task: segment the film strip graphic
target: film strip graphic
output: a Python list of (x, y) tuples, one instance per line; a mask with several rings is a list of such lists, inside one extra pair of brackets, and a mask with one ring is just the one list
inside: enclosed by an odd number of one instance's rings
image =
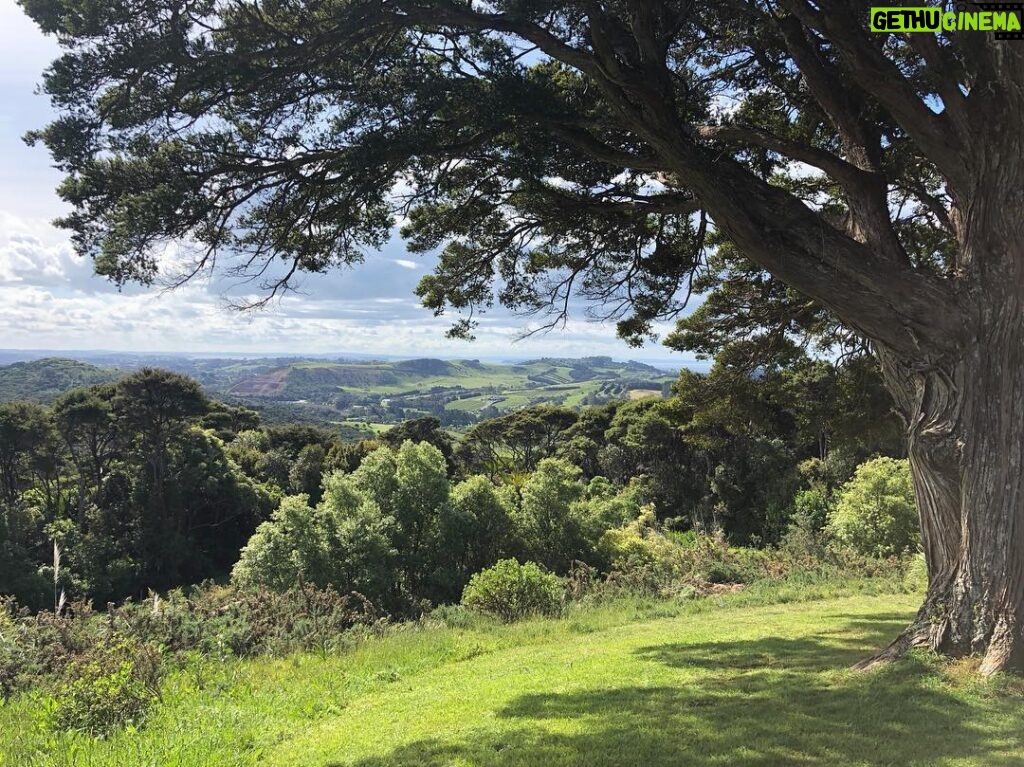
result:
[[(1021, 26), (1024, 27), (1024, 2), (958, 2), (955, 9), (959, 12), (964, 12), (976, 8), (987, 11), (1015, 12), (1021, 22)], [(1024, 40), (1024, 31), (1015, 32), (995, 31), (994, 40)]]

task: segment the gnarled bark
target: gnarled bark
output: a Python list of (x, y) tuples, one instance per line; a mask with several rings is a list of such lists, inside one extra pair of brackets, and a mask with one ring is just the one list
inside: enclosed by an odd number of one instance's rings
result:
[(1024, 671), (1024, 304), (1016, 294), (1019, 287), (1011, 282), (999, 291), (999, 299), (984, 307), (962, 358), (927, 371), (914, 371), (885, 349), (878, 350), (886, 380), (907, 420), (909, 455), (921, 521), (923, 548), (930, 576), (926, 598), (914, 621), (892, 645), (860, 665), (862, 669), (899, 656), (913, 646), (924, 646), (953, 657), (982, 656), (981, 673), (1011, 670)]

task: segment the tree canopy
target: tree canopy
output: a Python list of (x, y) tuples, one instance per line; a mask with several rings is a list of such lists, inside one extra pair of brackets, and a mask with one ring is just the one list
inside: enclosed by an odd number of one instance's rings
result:
[(960, 212), (998, 148), (971, 140), (997, 108), (1020, 106), (1018, 82), (1024, 63), (1018, 48), (979, 44), (970, 36), (869, 36), (865, 2), (819, 5), (804, 0), (725, 2), (431, 2), (336, 0), (213, 3), (209, 0), (22, 0), (43, 30), (58, 35), (66, 52), (47, 72), (44, 86), (62, 115), (31, 138), (44, 141), (67, 176), (60, 193), (74, 208), (63, 221), (100, 272), (119, 282), (156, 279), (166, 244), (190, 245), (199, 271), (232, 254), (227, 269), (259, 279), (270, 294), (286, 289), (297, 274), (360, 261), (365, 247), (383, 244), (400, 213), (411, 250), (444, 249), (437, 271), (418, 288), (427, 307), (465, 310), (454, 331), (469, 334), (473, 313), (496, 300), (517, 309), (565, 315), (572, 294), (590, 299), (635, 342), (680, 308), (693, 277), (735, 270), (706, 260), (709, 230), (737, 245), (746, 258), (836, 311), (846, 324), (901, 351), (919, 350), (925, 341), (944, 348), (958, 331), (949, 279), (967, 266)]

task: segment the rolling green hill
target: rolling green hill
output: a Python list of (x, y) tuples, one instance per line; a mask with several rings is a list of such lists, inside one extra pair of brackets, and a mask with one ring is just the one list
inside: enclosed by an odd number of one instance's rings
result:
[(225, 395), (257, 406), (270, 402), (289, 403), (297, 407), (332, 407), (337, 413), (338, 422), (363, 425), (368, 428), (426, 415), (436, 415), (445, 425), (459, 427), (484, 417), (535, 404), (550, 404), (573, 407), (641, 396), (660, 396), (675, 378), (674, 374), (638, 362), (615, 362), (604, 356), (578, 359), (541, 359), (515, 364), (486, 363), (475, 360), (416, 359), (393, 362), (359, 362), (312, 360), (293, 361), (236, 378), (222, 390)]
[[(211, 396), (258, 409), (269, 422), (298, 421), (337, 425), (366, 435), (403, 420), (433, 415), (447, 427), (462, 428), (482, 418), (532, 405), (549, 404), (573, 408), (614, 400), (662, 395), (676, 378), (675, 374), (639, 362), (618, 362), (606, 357), (538, 359), (514, 364), (487, 363), (476, 360), (415, 359), (395, 361), (358, 361), (311, 359), (227, 359), (135, 356), (118, 362), (119, 368), (130, 369), (144, 365), (167, 368), (197, 379)], [(48, 402), (69, 389), (116, 379), (122, 371), (65, 358), (49, 358), (0, 366), (0, 401), (27, 399)]]
[(108, 382), (116, 379), (121, 374), (117, 370), (99, 367), (72, 359), (60, 358), (45, 358), (26, 362), (18, 362), (0, 367), (0, 401), (26, 400), (49, 402), (65, 392), (74, 388)]
[(657, 389), (675, 377), (657, 368), (637, 363), (616, 363), (604, 357), (576, 360), (540, 360), (508, 365), (467, 360), (447, 361), (435, 359), (406, 360), (395, 362), (338, 362), (311, 360), (287, 363), (259, 373), (242, 377), (227, 388), (225, 392), (238, 396), (283, 399), (309, 398), (326, 399), (340, 391), (355, 390), (383, 395), (422, 393), (435, 389), (467, 390), (485, 388), (508, 390), (540, 389), (558, 387), (567, 392), (588, 388), (584, 384), (595, 381), (620, 383), (624, 386), (634, 384), (655, 384)]

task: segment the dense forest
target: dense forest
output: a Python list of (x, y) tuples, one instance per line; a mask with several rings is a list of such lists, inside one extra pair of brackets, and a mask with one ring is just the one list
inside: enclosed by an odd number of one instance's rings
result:
[(343, 442), (336, 432), (304, 424), (263, 424), (256, 412), (211, 400), (194, 380), (166, 370), (144, 368), (117, 380), (69, 390), (45, 406), (25, 401), (0, 404), (0, 591), (37, 610), (68, 600), (86, 600), (97, 606), (213, 579), (284, 589), (303, 582), (359, 593), (392, 615), (415, 613), (423, 603), (457, 602), (470, 576), (506, 557), (529, 560), (562, 575), (576, 563), (607, 569), (601, 536), (646, 515), (666, 531), (718, 533), (734, 546), (775, 546), (793, 529), (821, 530), (836, 492), (865, 458), (902, 455), (902, 433), (872, 362), (860, 357), (832, 363), (793, 353), (783, 363), (747, 370), (722, 356), (707, 375), (683, 371), (668, 397), (615, 402), (576, 410), (547, 405), (527, 407), (481, 421), (460, 435), (447, 432), (433, 416), (406, 421), (369, 440)]

